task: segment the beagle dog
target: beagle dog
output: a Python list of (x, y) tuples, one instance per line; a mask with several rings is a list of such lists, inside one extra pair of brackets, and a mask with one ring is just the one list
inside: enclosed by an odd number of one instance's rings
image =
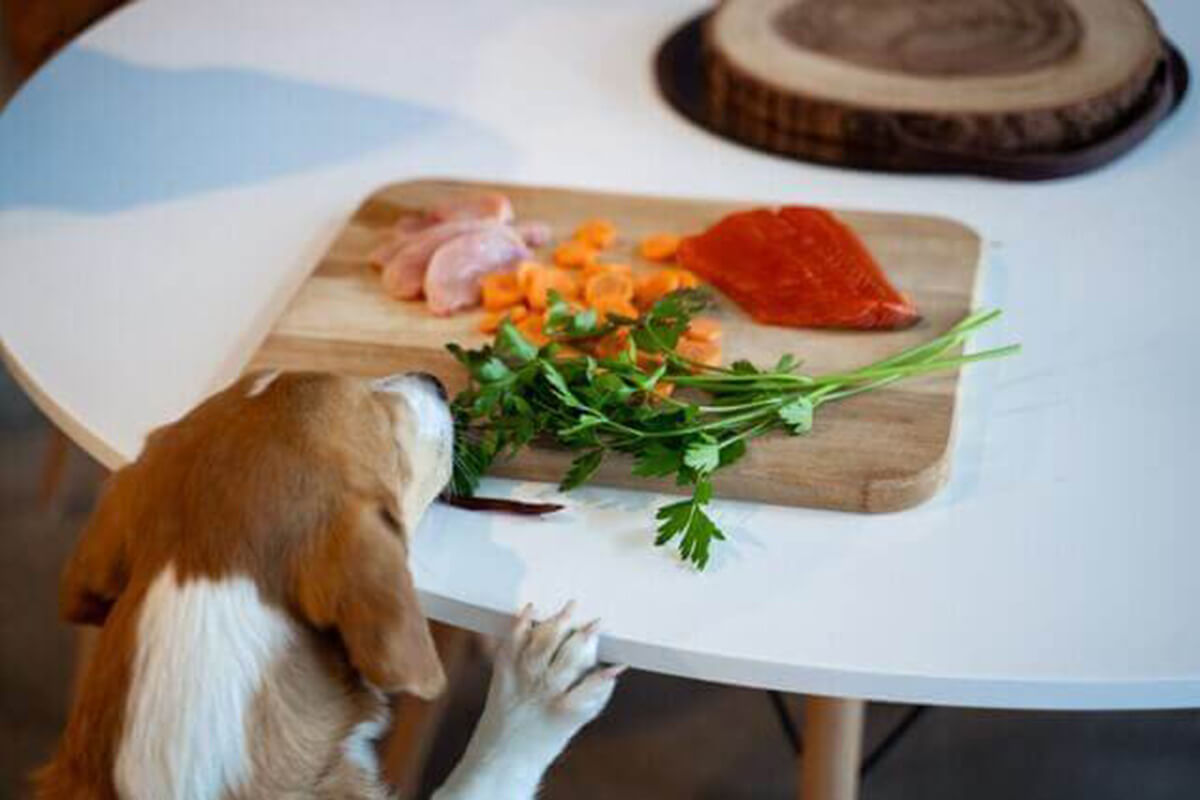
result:
[[(37, 798), (217, 799), (256, 798), (385, 798), (374, 743), (387, 725), (386, 693), (407, 692), (430, 699), (447, 683), (407, 566), (409, 540), (424, 512), (449, 481), (454, 432), (444, 389), (427, 374), (403, 374), (373, 381), (327, 374), (270, 372), (247, 376), (149, 437), (140, 458), (111, 477), (62, 577), (61, 612), (71, 622), (103, 626), (54, 759), (34, 776)], [(498, 653), (485, 711), (461, 762), (435, 797), (444, 800), (533, 797), (542, 775), (574, 734), (607, 704), (620, 668), (597, 666), (595, 624), (573, 627), (569, 607), (538, 625), (527, 607)]]

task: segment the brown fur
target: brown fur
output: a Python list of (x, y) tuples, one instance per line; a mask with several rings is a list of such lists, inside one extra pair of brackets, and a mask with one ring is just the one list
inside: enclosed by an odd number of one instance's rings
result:
[(113, 769), (122, 732), (140, 604), (151, 582), (171, 563), (181, 583), (194, 577), (250, 576), (264, 601), (283, 610), (308, 631), (284, 665), (267, 677), (252, 712), (254, 779), (242, 797), (288, 796), (307, 797), (374, 797), (358, 770), (344, 761), (337, 746), (352, 727), (380, 711), (381, 699), (362, 685), (359, 674), (383, 691), (409, 691), (425, 698), (439, 693), (446, 682), (407, 569), (407, 542), (396, 490), (417, 467), (395, 443), (393, 408), (360, 380), (312, 373), (283, 374), (258, 396), (246, 397), (253, 378), (246, 378), (206, 401), (178, 422), (152, 433), (139, 460), (113, 474), (62, 578), (61, 610), (71, 622), (104, 625), (57, 755), (35, 778), (39, 798), (114, 798)]

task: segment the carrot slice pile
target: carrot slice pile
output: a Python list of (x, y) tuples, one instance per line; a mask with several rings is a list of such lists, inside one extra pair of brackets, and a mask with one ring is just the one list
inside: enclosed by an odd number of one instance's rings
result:
[(680, 338), (676, 344), (676, 352), (684, 358), (710, 366), (719, 365), (721, 358), (721, 345), (715, 341), (705, 341), (685, 336)]
[(694, 274), (686, 270), (670, 268), (665, 268), (651, 273), (640, 278), (637, 282), (635, 292), (636, 303), (641, 307), (647, 308), (669, 293), (684, 288), (693, 288), (699, 285), (699, 280)]
[(600, 250), (610, 247), (616, 239), (617, 229), (611, 221), (601, 218), (596, 218), (584, 222), (575, 232), (574, 239), (583, 243), (595, 249)]
[(552, 290), (558, 292), (565, 300), (576, 300), (580, 292), (579, 282), (571, 272), (563, 269), (555, 268), (543, 268), (531, 271), (524, 298), (532, 310), (542, 310), (546, 308), (549, 302), (549, 294)]
[(665, 262), (674, 260), (681, 240), (679, 236), (667, 233), (659, 233), (648, 236), (641, 241), (639, 251), (642, 257), (653, 262)]
[(682, 240), (677, 256), (679, 263), (712, 283), (761, 322), (798, 327), (828, 327), (870, 329), (889, 329), (910, 326), (920, 318), (914, 306), (889, 283), (881, 268), (855, 234), (826, 210), (807, 207), (786, 207), (779, 210), (759, 209), (728, 215), (705, 232)]
[(504, 309), (519, 303), (522, 299), (522, 292), (515, 273), (492, 273), (484, 277), (481, 282), (482, 298), (483, 307), (489, 311), (494, 311)]
[[(553, 290), (576, 309), (592, 308), (602, 321), (613, 315), (634, 319), (671, 292), (700, 285), (695, 273), (669, 265), (637, 276), (629, 263), (598, 261), (597, 254), (616, 240), (617, 230), (609, 220), (591, 219), (579, 226), (572, 239), (560, 243), (554, 251), (553, 265), (523, 260), (514, 271), (487, 275), (481, 282), (484, 308), (488, 312), (479, 323), (481, 333), (494, 333), (506, 318), (533, 344), (540, 346), (550, 341), (544, 331), (545, 313)], [(721, 325), (711, 318), (695, 318), (676, 345), (684, 357), (706, 364), (718, 364), (721, 356)], [(587, 350), (599, 358), (613, 357), (626, 348), (627, 332), (623, 329), (586, 343)], [(663, 233), (656, 238), (664, 241), (649, 245), (649, 253), (659, 261), (671, 259), (679, 238)], [(661, 356), (639, 353), (645, 366), (655, 367), (661, 362)], [(642, 242), (641, 254), (647, 258), (647, 243), (654, 237)], [(668, 395), (673, 387), (666, 386), (661, 392)]]
[(704, 342), (716, 342), (720, 340), (722, 333), (719, 323), (711, 318), (701, 317), (697, 317), (692, 319), (688, 327), (685, 332), (685, 337)]
[(584, 242), (576, 240), (569, 240), (558, 245), (554, 252), (554, 262), (560, 266), (568, 268), (582, 268), (594, 262), (596, 255), (596, 248)]
[(491, 311), (485, 314), (478, 327), (481, 333), (493, 333), (498, 330), (502, 322), (507, 319), (515, 324), (520, 322), (530, 313), (524, 305), (516, 305), (509, 308)]

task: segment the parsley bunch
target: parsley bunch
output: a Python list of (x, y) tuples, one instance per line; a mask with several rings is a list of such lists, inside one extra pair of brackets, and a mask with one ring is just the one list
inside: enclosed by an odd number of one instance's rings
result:
[[(703, 365), (681, 356), (674, 348), (694, 315), (707, 306), (709, 299), (702, 289), (670, 293), (637, 319), (610, 316), (602, 323), (593, 310), (576, 311), (551, 292), (544, 330), (552, 342), (536, 348), (509, 322), (502, 323), (491, 344), (472, 351), (451, 343), (448, 348), (469, 373), (469, 386), (452, 401), (458, 434), (451, 492), (469, 496), (495, 459), (510, 457), (540, 437), (578, 453), (559, 485), (565, 492), (586, 482), (611, 452), (633, 456), (632, 474), (647, 477), (674, 477), (679, 486), (691, 488), (689, 497), (658, 509), (656, 546), (676, 541), (681, 557), (701, 570), (708, 564), (712, 542), (726, 537), (706, 511), (712, 496), (712, 474), (742, 458), (751, 440), (774, 431), (800, 436), (812, 429), (815, 412), (824, 404), (883, 386), (904, 378), (1016, 353), (1017, 345), (962, 356), (949, 354), (973, 332), (997, 318), (999, 310), (974, 313), (934, 340), (851, 372), (811, 376), (799, 371), (800, 363), (789, 354), (767, 369), (742, 360), (725, 367)], [(602, 358), (577, 351), (620, 329), (625, 329), (625, 347), (614, 356)], [(664, 381), (683, 389), (678, 397), (654, 391)]]

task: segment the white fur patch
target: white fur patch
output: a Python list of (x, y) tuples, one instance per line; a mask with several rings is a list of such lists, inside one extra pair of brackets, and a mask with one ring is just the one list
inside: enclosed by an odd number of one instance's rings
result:
[(399, 416), (396, 433), (397, 443), (407, 454), (414, 467), (414, 474), (406, 486), (402, 488), (402, 507), (406, 516), (403, 522), (409, 531), (415, 530), (421, 514), (446, 485), (451, 476), (454, 434), (453, 421), (447, 404), (429, 382), (416, 375), (403, 373), (376, 380), (373, 385), (375, 390), (393, 395), (406, 405), (409, 413)]
[(281, 374), (281, 370), (275, 369), (261, 373), (255, 378), (245, 395), (248, 398), (253, 398), (263, 393), (270, 385)]
[(385, 731), (391, 716), (384, 695), (368, 683), (367, 687), (379, 700), (378, 712), (360, 723), (353, 729), (343, 744), (343, 751), (349, 761), (360, 767), (371, 776), (377, 778), (379, 774), (379, 764), (375, 744)]
[(284, 653), (292, 635), (291, 624), (283, 614), (263, 604), (253, 581), (243, 576), (216, 581), (197, 579), (178, 584), (173, 565), (169, 565), (151, 585), (142, 603), (123, 735), (115, 768), (115, 785), (121, 798), (216, 798), (235, 789), (249, 778), (250, 763), (246, 738), (246, 716), (271, 664)]

